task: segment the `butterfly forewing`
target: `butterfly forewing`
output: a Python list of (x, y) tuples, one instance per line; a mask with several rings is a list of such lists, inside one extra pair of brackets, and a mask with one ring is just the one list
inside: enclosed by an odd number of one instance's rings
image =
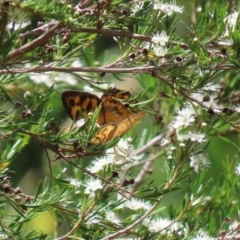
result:
[[(131, 111), (128, 110), (124, 105), (124, 104), (117, 100), (113, 99), (113, 97), (107, 94), (103, 94), (103, 95), (101, 98), (103, 105), (102, 117), (101, 121), (105, 122), (104, 123), (104, 124), (111, 123), (118, 123), (125, 119), (129, 116), (132, 115)], [(104, 125), (102, 124), (99, 122), (100, 125)]]
[(100, 105), (101, 104), (101, 100), (95, 95), (90, 93), (80, 91), (76, 91), (72, 90), (73, 91), (69, 91), (63, 92), (62, 97), (62, 101), (65, 108), (67, 112), (72, 119), (78, 120), (84, 117), (86, 118), (90, 112), (94, 112)]

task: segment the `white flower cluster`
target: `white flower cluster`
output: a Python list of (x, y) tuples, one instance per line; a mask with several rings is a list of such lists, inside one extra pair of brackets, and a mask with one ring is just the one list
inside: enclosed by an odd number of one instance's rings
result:
[(143, 7), (144, 3), (144, 1), (135, 1), (132, 5), (130, 10), (131, 12), (131, 16), (133, 16), (137, 14)]
[(134, 159), (134, 156), (132, 156), (133, 151), (132, 146), (130, 143), (132, 141), (129, 139), (125, 140), (121, 139), (117, 145), (116, 147), (108, 149), (106, 152), (106, 156), (101, 158), (96, 158), (96, 160), (92, 162), (92, 165), (87, 169), (92, 173), (97, 173), (103, 170), (110, 165), (121, 166), (119, 167), (123, 170), (129, 167), (125, 167), (130, 165), (127, 164), (131, 164), (133, 159)]
[[(176, 5), (176, 0), (171, 1), (173, 2), (167, 3), (162, 2), (164, 1), (159, 0), (150, 1), (150, 4), (153, 4), (153, 9), (158, 11), (166, 16), (170, 16), (174, 14), (172, 13), (182, 13), (184, 10), (184, 8), (185, 7)], [(133, 16), (137, 14), (142, 8), (143, 10), (144, 1), (138, 0), (134, 0), (136, 1), (131, 1), (130, 4), (132, 4), (131, 9), (131, 16)]]
[(215, 238), (210, 237), (204, 230), (200, 229), (197, 233), (195, 237), (191, 238), (193, 240), (214, 240)]
[[(153, 48), (154, 53), (157, 57), (161, 57), (165, 56), (168, 50), (167, 45), (169, 39), (165, 31), (160, 32), (162, 33), (157, 32), (152, 38)], [(182, 13), (185, 7), (181, 6), (177, 6), (175, 0), (169, 3), (163, 3), (162, 1), (156, 0), (154, 1), (153, 2), (153, 9), (159, 11), (159, 13), (163, 13), (165, 17), (166, 16), (170, 16), (174, 13)], [(135, 1), (131, 8), (131, 15), (134, 15), (142, 9), (144, 4), (144, 1)], [(144, 45), (144, 49), (145, 48), (149, 49), (150, 45), (148, 43)]]
[(149, 210), (147, 209), (151, 208), (151, 206), (149, 202), (138, 199), (137, 199), (131, 198), (133, 199), (130, 199), (124, 202), (123, 206), (134, 211), (136, 211), (142, 209)]
[(163, 3), (162, 1), (157, 0), (153, 2), (155, 3), (154, 4), (153, 8), (156, 10), (157, 10), (161, 11), (164, 14), (168, 16), (170, 16), (174, 13), (182, 13), (184, 11), (184, 7), (182, 6), (177, 6), (176, 4), (176, 0), (174, 0), (170, 3)]
[[(90, 196), (88, 197), (92, 198), (95, 197), (97, 191), (103, 189), (104, 185), (103, 187), (102, 181), (96, 178), (95, 180), (93, 177), (89, 177), (91, 178), (87, 179), (85, 183), (82, 182), (77, 179), (71, 178), (66, 180), (69, 181), (71, 185), (75, 186), (77, 188), (81, 187), (79, 186), (84, 186), (85, 188), (85, 194)], [(78, 192), (77, 190), (76, 192)]]
[(201, 105), (205, 109), (208, 111), (211, 110), (215, 113), (223, 112), (222, 111), (222, 106), (218, 104), (217, 95), (216, 93), (220, 91), (220, 86), (221, 85), (217, 84), (208, 83), (207, 85), (203, 87), (197, 92), (191, 94), (190, 96), (194, 101), (194, 105), (197, 106)]
[[(29, 74), (30, 80), (37, 84), (44, 84), (49, 87), (51, 87), (53, 84), (58, 83), (64, 82), (69, 84), (70, 85), (77, 85), (78, 82), (77, 81), (76, 77), (75, 77), (68, 73), (58, 72), (50, 72), (47, 74), (43, 74), (31, 73)], [(71, 67), (82, 67), (82, 63), (77, 59), (71, 64)], [(26, 67), (31, 67), (31, 64), (26, 64)]]
[(149, 231), (154, 233), (159, 232), (165, 233), (169, 228), (172, 224), (172, 222), (170, 220), (162, 218), (158, 218), (153, 220), (147, 219), (145, 219), (143, 223), (144, 226), (148, 228)]
[(165, 56), (168, 50), (167, 47), (168, 39), (169, 39), (165, 31), (163, 31), (159, 34), (160, 33), (157, 33), (152, 37), (153, 47), (154, 52), (156, 56), (161, 57)]
[[(185, 108), (177, 110), (177, 114), (171, 126), (171, 131), (175, 133), (175, 138), (181, 148), (186, 146), (186, 141), (190, 141), (194, 143), (199, 145), (207, 141), (205, 133), (200, 132), (202, 126), (203, 128), (207, 124), (204, 122), (201, 123), (201, 127), (199, 127), (195, 130), (190, 129), (195, 127), (196, 118), (200, 113), (201, 108), (199, 106), (209, 111), (210, 109), (215, 112), (222, 112), (222, 107), (218, 103), (216, 95), (208, 92), (216, 92), (220, 90), (220, 85), (210, 83), (205, 86), (201, 88), (201, 91), (191, 94), (190, 97), (192, 100), (192, 104), (188, 104)], [(190, 157), (190, 166), (197, 172), (204, 168), (208, 168), (211, 164), (205, 154), (201, 152), (202, 153), (192, 154)], [(176, 148), (172, 146), (168, 152), (168, 157), (166, 158), (170, 160), (174, 157), (172, 155)], [(162, 139), (161, 144), (162, 146), (170, 143), (172, 139), (166, 138), (168, 139)]]
[(226, 25), (225, 31), (223, 35), (221, 36), (224, 38), (228, 37), (230, 36), (229, 31), (230, 29), (230, 31), (234, 31), (236, 27), (239, 14), (239, 12), (234, 12), (228, 15), (228, 16), (224, 18), (224, 22)]
[(126, 209), (126, 208), (131, 210), (137, 212), (137, 214), (131, 214), (131, 219), (135, 220), (140, 217), (139, 216), (140, 210), (147, 210), (151, 207), (150, 203), (146, 201), (133, 198), (132, 199), (124, 200), (125, 201), (114, 209), (112, 209), (112, 206), (113, 202), (115, 206), (115, 202), (111, 201), (105, 206), (103, 207), (102, 212), (104, 212), (104, 216), (96, 214), (94, 214), (94, 216), (89, 218), (87, 222), (88, 225), (92, 225), (100, 223), (101, 220), (104, 221), (108, 220), (107, 221), (113, 224), (121, 226), (122, 219), (117, 215), (119, 214), (115, 213), (121, 209)]
[(121, 221), (121, 220), (117, 215), (117, 214), (112, 211), (107, 211), (105, 214), (106, 219), (107, 221), (112, 223), (116, 225), (120, 225)]
[[(101, 158), (96, 158), (92, 163), (92, 164), (86, 169), (92, 173), (98, 173), (109, 167), (110, 165), (117, 168), (118, 174), (117, 183), (121, 183), (128, 178), (129, 173), (129, 169), (130, 169), (132, 165), (132, 160), (135, 158), (132, 156), (133, 148), (132, 150), (132, 145), (130, 144), (131, 140), (129, 139), (125, 140), (121, 139), (117, 145), (116, 147), (107, 150), (106, 152), (106, 156)], [(96, 179), (95, 180), (91, 178), (91, 179), (86, 182), (84, 186), (86, 187), (85, 192), (87, 194), (92, 197), (96, 196), (95, 195), (94, 192), (103, 188), (103, 187), (100, 180)]]

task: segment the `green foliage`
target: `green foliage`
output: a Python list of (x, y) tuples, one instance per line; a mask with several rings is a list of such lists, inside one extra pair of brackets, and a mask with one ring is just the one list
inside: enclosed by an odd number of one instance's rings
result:
[[(0, 102), (0, 239), (113, 239), (125, 237), (135, 239), (212, 239), (211, 237), (226, 239), (237, 236), (239, 221), (239, 177), (240, 173), (239, 144), (239, 105), (240, 100), (239, 83), (239, 35), (238, 12), (234, 11), (232, 1), (204, 1), (193, 3), (186, 2), (185, 8), (174, 1), (126, 1), (122, 0), (82, 1), (39, 1), (26, 0), (10, 2), (3, 0), (0, 4)], [(78, 90), (111, 97), (107, 105), (102, 99), (94, 112), (89, 113), (84, 122), (76, 121), (77, 115), (70, 119), (61, 102), (61, 93), (66, 90)], [(122, 110), (131, 112), (123, 121), (98, 124), (102, 112), (122, 116)], [(117, 130), (121, 132), (105, 144), (96, 144), (92, 141), (97, 134), (113, 136)], [(131, 99), (114, 98), (116, 89), (131, 91)], [(132, 117), (140, 111), (147, 112), (135, 125)], [(127, 134), (120, 130), (129, 125)], [(70, 106), (75, 106), (76, 102), (69, 100)], [(93, 106), (92, 102), (87, 104), (90, 110)]]

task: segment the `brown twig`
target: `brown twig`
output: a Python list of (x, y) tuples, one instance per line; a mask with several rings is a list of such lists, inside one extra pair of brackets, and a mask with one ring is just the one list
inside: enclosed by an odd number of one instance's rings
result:
[(157, 136), (152, 139), (146, 144), (141, 148), (137, 150), (134, 154), (135, 155), (139, 155), (145, 152), (148, 148), (157, 143), (161, 143), (160, 142), (163, 137), (163, 134), (161, 134)]
[(46, 32), (36, 39), (24, 45), (19, 48), (14, 50), (9, 53), (5, 61), (8, 62), (19, 58), (23, 56), (23, 55), (44, 44), (56, 34), (55, 30), (58, 29), (61, 24), (62, 23), (56, 23), (53, 27), (46, 31)]
[(45, 32), (46, 32), (46, 30), (57, 24), (57, 21), (51, 21), (51, 22), (39, 27), (34, 29), (28, 32), (24, 33), (23, 33), (17, 36), (17, 38), (22, 39), (24, 39), (28, 37), (36, 35), (40, 35)]
[(75, 7), (75, 9), (78, 9), (76, 10), (81, 9), (89, 5), (92, 1), (93, 0), (83, 0), (79, 2)]
[(153, 66), (134, 67), (132, 68), (115, 68), (95, 67), (57, 67), (45, 66), (47, 67), (41, 66), (37, 66), (37, 67), (21, 69), (23, 68), (16, 68), (5, 70), (5, 69), (0, 71), (0, 74), (19, 73), (25, 73), (32, 72), (39, 73), (50, 72), (54, 71), (61, 72), (69, 73), (76, 72), (93, 72), (100, 73), (98, 72), (115, 73), (145, 73), (150, 73), (157, 67)]
[(150, 172), (151, 167), (154, 161), (161, 153), (158, 154), (150, 157), (145, 161), (145, 162), (142, 168), (141, 169), (141, 170), (137, 176), (134, 180), (134, 184), (129, 192), (134, 193), (142, 182), (146, 174)]

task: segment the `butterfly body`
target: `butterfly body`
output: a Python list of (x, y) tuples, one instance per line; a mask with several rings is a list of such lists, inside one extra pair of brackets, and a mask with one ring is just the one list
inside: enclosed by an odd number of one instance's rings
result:
[[(104, 93), (100, 98), (93, 94), (87, 92), (72, 90), (63, 92), (62, 97), (62, 101), (65, 108), (70, 117), (74, 120), (78, 120), (82, 118), (87, 118), (88, 114), (94, 112), (97, 108), (101, 106), (97, 122), (100, 126), (100, 128), (96, 135), (92, 140), (91, 143), (96, 144), (104, 144), (114, 139), (130, 130), (133, 125), (146, 114), (142, 111), (137, 110), (129, 108), (128, 100), (129, 100), (131, 96), (129, 92), (125, 91), (115, 90), (114, 92)], [(123, 101), (127, 102), (126, 105)]]

